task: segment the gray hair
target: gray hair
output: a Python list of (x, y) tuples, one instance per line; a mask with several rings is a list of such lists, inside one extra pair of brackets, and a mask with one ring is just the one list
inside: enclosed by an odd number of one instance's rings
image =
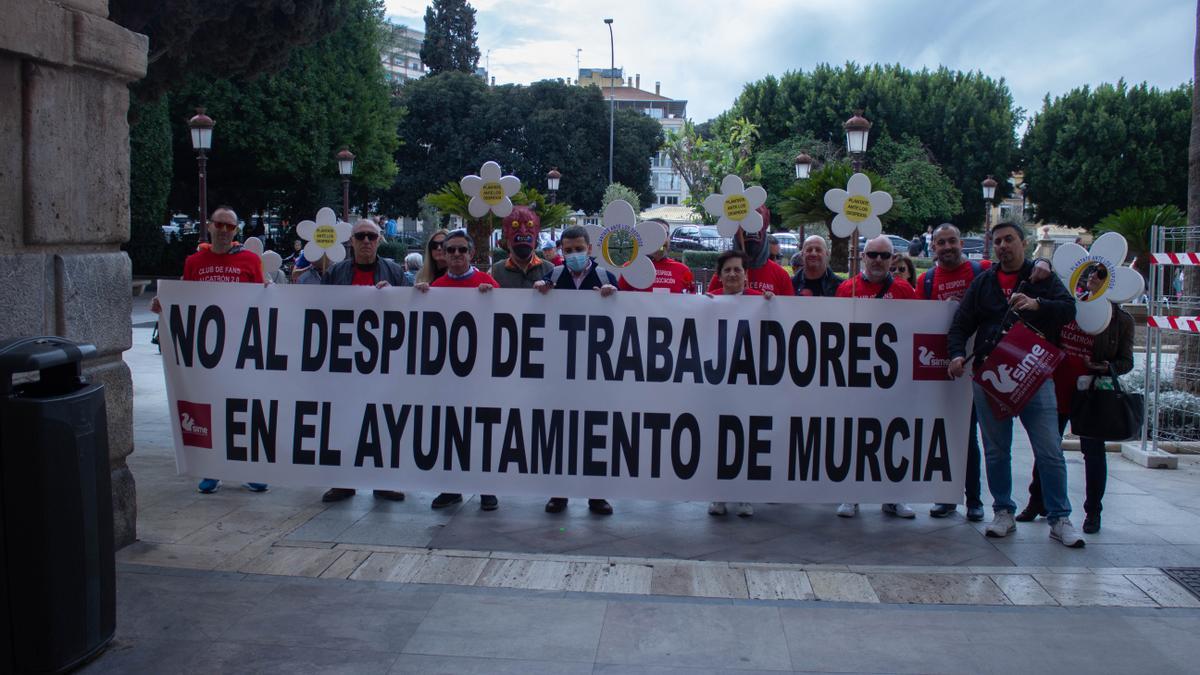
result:
[(379, 226), (375, 221), (367, 218), (362, 218), (354, 223), (353, 229), (357, 229), (363, 225), (369, 225), (378, 233), (382, 232)]
[(422, 269), (423, 261), (423, 255), (419, 252), (412, 252), (405, 256), (404, 260), (405, 266), (408, 271), (416, 272)]

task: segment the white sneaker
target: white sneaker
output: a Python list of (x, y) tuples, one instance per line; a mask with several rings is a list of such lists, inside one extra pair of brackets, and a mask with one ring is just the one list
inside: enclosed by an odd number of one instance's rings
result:
[(725, 502), (717, 502), (715, 501), (710, 503), (708, 509), (708, 513), (711, 515), (718, 516), (725, 515), (727, 511)]
[(1000, 510), (994, 512), (993, 522), (986, 526), (985, 533), (986, 537), (998, 538), (1002, 538), (1016, 531), (1016, 525), (1012, 511)]
[(1065, 546), (1072, 548), (1082, 548), (1086, 545), (1084, 541), (1068, 518), (1061, 518), (1051, 523), (1049, 537), (1060, 542)]
[(901, 503), (888, 503), (882, 505), (881, 509), (883, 513), (906, 519), (911, 519), (915, 518), (915, 513), (907, 504)]
[(748, 517), (753, 515), (754, 511), (751, 503), (741, 502), (735, 505), (737, 515), (741, 517)]
[(858, 514), (859, 506), (857, 503), (841, 503), (837, 508), (837, 516), (845, 518), (851, 518)]

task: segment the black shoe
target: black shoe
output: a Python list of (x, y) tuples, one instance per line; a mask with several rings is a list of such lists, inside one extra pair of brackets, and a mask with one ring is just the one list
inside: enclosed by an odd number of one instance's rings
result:
[(969, 506), (967, 509), (967, 513), (966, 517), (968, 521), (975, 522), (979, 522), (983, 520), (985, 516), (985, 512), (983, 506)]
[(1017, 514), (1013, 519), (1017, 522), (1031, 522), (1035, 520), (1039, 517), (1044, 517), (1048, 514), (1043, 508), (1030, 502), (1021, 513)]
[(481, 495), (480, 500), (480, 506), (481, 510), (488, 511), (496, 510), (498, 507), (498, 500), (496, 496), (492, 495)]
[(375, 498), (393, 501), (405, 501), (405, 495), (403, 492), (390, 490), (378, 490), (372, 490)]
[(934, 518), (945, 518), (952, 514), (956, 513), (958, 507), (954, 504), (939, 503), (930, 509), (929, 515)]
[(354, 496), (356, 493), (356, 489), (336, 488), (331, 488), (323, 494), (322, 499), (323, 502), (338, 502)]
[(605, 499), (588, 499), (588, 507), (590, 512), (600, 515), (610, 515), (614, 512), (612, 507)]
[(545, 511), (548, 513), (560, 513), (566, 509), (568, 502), (568, 498), (552, 498), (545, 504)]
[(462, 502), (462, 495), (457, 493), (441, 493), (431, 502), (431, 508), (436, 509), (444, 508)]
[(1087, 514), (1083, 522), (1082, 529), (1085, 534), (1094, 534), (1100, 531), (1101, 527), (1101, 517), (1099, 513), (1094, 514)]

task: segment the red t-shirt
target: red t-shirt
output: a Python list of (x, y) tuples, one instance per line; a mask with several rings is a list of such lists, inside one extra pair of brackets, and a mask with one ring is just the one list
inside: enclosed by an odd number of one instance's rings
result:
[(1058, 413), (1070, 413), (1072, 397), (1077, 390), (1077, 381), (1080, 376), (1090, 374), (1085, 362), (1092, 358), (1095, 336), (1083, 332), (1075, 321), (1071, 321), (1062, 328), (1060, 335), (1061, 347), (1065, 354), (1064, 359), (1055, 370), (1053, 376), (1056, 394)]
[(375, 281), (374, 277), (375, 271), (374, 267), (365, 270), (355, 264), (351, 285), (362, 286), (375, 286)]
[(648, 292), (666, 288), (671, 293), (693, 293), (695, 286), (694, 277), (689, 267), (680, 262), (665, 256), (661, 260), (652, 261), (655, 269), (655, 280), (649, 288), (641, 289), (633, 287), (622, 277), (619, 283), (619, 289), (623, 290)]
[(1002, 291), (1006, 299), (1010, 298), (1014, 291), (1018, 283), (1019, 273), (1008, 273), (1001, 270), (997, 270), (997, 277)]
[(263, 283), (262, 260), (252, 251), (244, 249), (224, 254), (213, 253), (210, 249), (205, 249), (189, 256), (185, 261), (183, 280), (196, 281)]
[[(860, 274), (843, 282), (837, 289), (836, 297), (849, 298), (875, 298), (883, 288), (883, 284), (871, 283)], [(910, 284), (902, 279), (893, 279), (892, 283), (881, 299), (917, 299), (916, 293)]]
[[(762, 292), (746, 287), (739, 295), (750, 296), (761, 296), (764, 294)], [(709, 292), (713, 295), (724, 295), (723, 287), (718, 287), (718, 288)]]
[[(794, 290), (791, 284), (791, 278), (783, 268), (773, 261), (769, 260), (762, 267), (747, 269), (746, 287), (760, 291), (769, 290), (780, 296), (794, 296)], [(718, 274), (714, 275), (707, 290), (711, 293), (722, 287)]]
[(431, 287), (452, 288), (476, 288), (485, 283), (497, 288), (500, 286), (496, 280), (488, 274), (480, 270), (476, 269), (474, 273), (465, 278), (459, 279), (454, 279), (447, 273), (435, 280), (430, 285)]
[[(974, 271), (969, 261), (963, 261), (955, 270), (947, 270), (939, 266), (933, 268), (920, 275), (917, 281), (915, 289), (920, 299), (949, 300), (961, 300), (974, 278)], [(927, 275), (932, 275), (932, 297), (926, 297), (925, 292)], [(980, 260), (981, 271), (990, 268), (991, 262), (987, 260)]]

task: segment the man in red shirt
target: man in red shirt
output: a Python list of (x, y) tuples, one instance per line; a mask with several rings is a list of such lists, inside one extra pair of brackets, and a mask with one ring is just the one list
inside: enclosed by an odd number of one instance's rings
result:
[[(844, 298), (907, 299), (916, 299), (916, 293), (905, 280), (893, 278), (890, 272), (890, 263), (893, 253), (893, 246), (889, 238), (881, 235), (866, 242), (861, 258), (861, 273), (843, 282), (838, 288), (836, 296)], [(881, 505), (883, 513), (902, 518), (910, 519), (915, 518), (915, 512), (905, 503), (886, 503)], [(837, 509), (837, 516), (847, 518), (854, 517), (858, 512), (860, 506), (856, 503), (841, 503)]]
[[(219, 206), (212, 214), (207, 225), (211, 243), (185, 259), (183, 280), (190, 281), (264, 283), (261, 258), (254, 253), (244, 248), (236, 241), (238, 222), (237, 214), (228, 206)], [(203, 478), (198, 485), (198, 492), (209, 494), (216, 492), (220, 486), (220, 479)], [(254, 492), (265, 492), (269, 487), (262, 483), (246, 483), (245, 487)], [(161, 312), (161, 305), (157, 296), (151, 301), (151, 310), (157, 314)]]
[[(768, 227), (770, 220), (770, 212), (764, 205), (755, 210), (762, 216), (762, 224), (760, 229), (756, 231), (738, 230), (734, 237), (733, 249), (745, 252), (748, 256), (749, 264), (746, 273), (746, 287), (762, 292), (769, 291), (779, 296), (794, 296), (791, 278), (781, 266), (769, 258), (769, 247), (766, 240)], [(707, 291), (712, 292), (721, 287), (720, 277), (714, 274)]]
[[(475, 288), (483, 294), (500, 285), (493, 277), (470, 264), (474, 251), (474, 242), (465, 229), (458, 229), (447, 234), (442, 249), (446, 257), (447, 265), (446, 273), (429, 284), (422, 282), (416, 285), (417, 291), (426, 292), (431, 288)], [(440, 493), (431, 503), (431, 508), (439, 509), (463, 502), (462, 493)], [(480, 496), (480, 510), (490, 511), (498, 508), (498, 498), (494, 495), (485, 494)]]
[[(916, 289), (920, 299), (948, 301), (960, 301), (977, 274), (991, 267), (989, 260), (969, 261), (963, 256), (960, 230), (951, 223), (943, 223), (933, 230), (931, 242), (936, 263), (935, 267), (922, 274), (917, 280)], [(968, 447), (965, 483), (965, 498), (967, 510), (967, 520), (975, 522), (982, 521), (985, 515), (981, 498), (981, 453), (978, 439), (976, 410), (972, 404), (968, 440)], [(930, 508), (930, 516), (936, 518), (944, 518), (957, 511), (957, 504), (939, 503)]]
[(906, 280), (893, 278), (890, 272), (890, 263), (893, 253), (893, 247), (890, 239), (883, 235), (867, 241), (861, 256), (861, 273), (842, 282), (835, 296), (845, 298), (916, 299), (916, 292)]
[[(381, 239), (381, 229), (375, 221), (368, 219), (359, 219), (353, 227), (351, 234), (352, 256), (331, 266), (322, 278), (323, 285), (345, 285), (374, 286), (381, 289), (391, 286), (404, 286), (404, 269), (392, 260), (379, 257), (377, 252)], [(322, 495), (323, 502), (334, 502), (343, 500), (355, 495), (356, 490), (351, 488), (331, 488)], [(377, 498), (403, 502), (405, 494), (399, 491), (375, 489), (372, 494)]]
[(619, 289), (623, 291), (634, 291), (690, 294), (695, 292), (695, 280), (690, 268), (666, 255), (669, 247), (669, 225), (662, 219), (655, 218), (650, 220), (660, 224), (668, 234), (662, 247), (649, 255), (655, 269), (655, 280), (649, 288), (639, 289), (632, 286), (622, 277), (619, 282)]

